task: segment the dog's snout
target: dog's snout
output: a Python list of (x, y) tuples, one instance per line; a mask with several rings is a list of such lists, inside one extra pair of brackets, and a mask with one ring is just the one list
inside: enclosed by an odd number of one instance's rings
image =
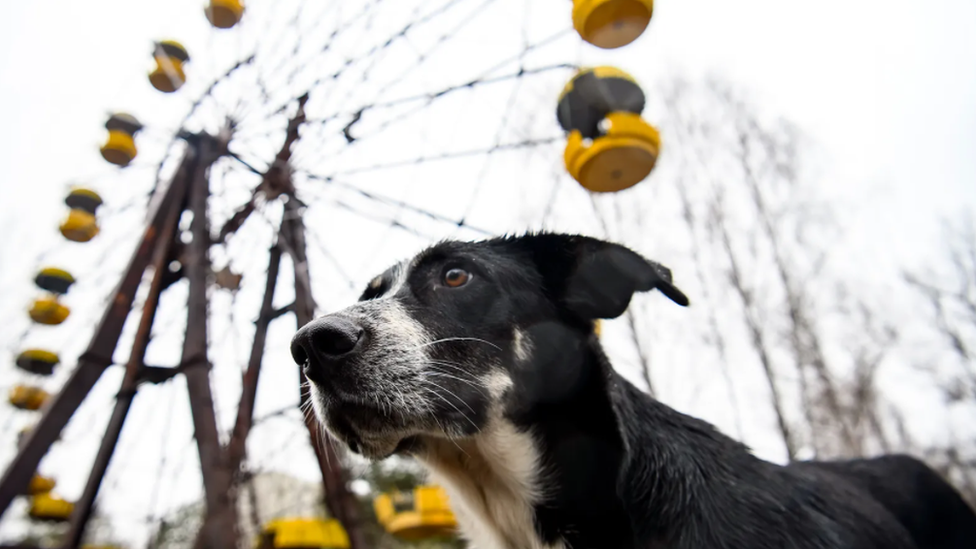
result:
[(309, 343), (315, 354), (327, 356), (336, 357), (352, 352), (357, 346), (363, 335), (362, 327), (348, 320), (336, 317), (332, 318), (326, 317), (309, 324)]
[(310, 367), (330, 364), (356, 353), (361, 345), (364, 333), (363, 327), (349, 320), (337, 317), (324, 317), (311, 322), (298, 331), (292, 341), (291, 348), (292, 356), (298, 364)]

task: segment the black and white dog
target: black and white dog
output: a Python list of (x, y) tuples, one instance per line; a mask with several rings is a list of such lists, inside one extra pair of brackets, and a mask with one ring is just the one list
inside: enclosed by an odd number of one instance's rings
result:
[(291, 353), (310, 378), (315, 413), (331, 434), (368, 459), (379, 460), (396, 453), (415, 456), (448, 491), (465, 536), (482, 549), (752, 548), (883, 549), (976, 548), (976, 516), (955, 490), (924, 464), (904, 455), (840, 462), (805, 462), (781, 466), (758, 460), (747, 448), (716, 431), (711, 425), (680, 413), (650, 398), (614, 371), (593, 331), (594, 320), (622, 315), (635, 292), (656, 289), (681, 306), (689, 301), (672, 283), (670, 270), (621, 246), (581, 236), (542, 233), (470, 243), (444, 241), (373, 279), (357, 304), (309, 323), (294, 336)]

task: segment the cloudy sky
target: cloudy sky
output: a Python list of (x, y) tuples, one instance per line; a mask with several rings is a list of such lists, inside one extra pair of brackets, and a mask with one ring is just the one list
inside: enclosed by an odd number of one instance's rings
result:
[[(11, 320), (2, 341), (8, 362), (25, 342), (79, 350), (122, 263), (141, 222), (145, 197), (155, 183), (156, 165), (167, 157), (170, 170), (180, 148), (169, 148), (171, 135), (212, 80), (253, 50), (263, 57), (188, 118), (191, 129), (212, 129), (238, 103), (247, 115), (237, 152), (260, 168), (279, 146), (284, 115), (261, 107), (279, 103), (395, 33), (407, 19), (438, 13), (374, 61), (363, 62), (331, 88), (318, 84), (308, 109), (312, 120), (353, 111), (365, 101), (381, 102), (441, 89), (481, 76), (514, 74), (524, 46), (556, 37), (523, 58), (524, 67), (603, 63), (621, 66), (649, 90), (676, 74), (695, 79), (717, 74), (738, 86), (765, 114), (793, 120), (817, 150), (816, 183), (845, 215), (844, 235), (836, 244), (842, 259), (873, 258), (890, 267), (922, 260), (938, 240), (938, 220), (976, 205), (976, 8), (967, 0), (828, 0), (803, 3), (778, 0), (660, 0), (650, 30), (636, 44), (611, 52), (595, 50), (569, 32), (569, 2), (558, 0), (474, 2), (334, 2), (299, 9), (297, 1), (254, 0), (240, 29), (217, 33), (208, 28), (199, 0), (156, 2), (91, 0), (71, 3), (5, 2), (0, 8), (0, 125), (6, 132), (0, 152), (0, 231), (0, 311)], [(378, 209), (384, 221), (394, 216), (417, 231), (408, 235), (354, 214), (377, 206), (348, 190), (316, 185), (315, 174), (340, 174), (353, 186), (400, 200), (495, 231), (537, 226), (555, 187), (563, 210), (586, 212), (584, 195), (559, 172), (561, 142), (527, 155), (498, 154), (363, 173), (363, 167), (532, 139), (560, 138), (552, 116), (556, 94), (570, 73), (555, 69), (531, 78), (460, 92), (414, 114), (394, 107), (365, 116), (358, 130), (371, 139), (347, 151), (334, 126), (310, 128), (296, 154), (313, 222), (313, 267), (320, 267), (316, 291), (321, 311), (343, 306), (355, 292), (374, 272), (434, 237), (478, 235), (416, 216)], [(127, 540), (142, 541), (154, 516), (197, 496), (182, 388), (173, 383), (140, 399), (124, 437), (108, 487), (105, 508), (133, 520), (119, 530)], [(230, 245), (214, 251), (215, 262), (257, 275), (236, 300), (222, 293), (214, 298), (216, 312), (232, 311), (236, 317), (215, 320), (212, 330), (225, 371), (215, 373), (221, 422), (232, 416), (236, 369), (246, 356), (247, 331), (265, 263), (261, 253), (271, 238), (261, 222)], [(107, 375), (66, 436), (66, 440), (44, 465), (71, 498), (81, 491), (87, 461), (109, 409), (118, 371)], [(81, 278), (69, 323), (54, 330), (28, 331), (21, 312), (32, 294), (30, 275), (42, 261), (68, 265)], [(93, 184), (106, 198), (104, 233), (89, 247), (65, 245), (55, 229), (69, 183)], [(106, 166), (97, 153), (107, 112), (129, 110), (145, 122), (138, 161), (125, 171)], [(191, 51), (190, 83), (176, 95), (162, 96), (147, 84), (152, 39), (177, 38)], [(301, 438), (300, 426), (289, 416), (255, 434), (262, 466), (314, 478), (308, 449), (268, 450)], [(220, 164), (213, 207), (218, 218), (243, 200), (254, 183), (238, 165)], [(281, 367), (259, 396), (259, 416), (294, 401), (294, 369)], [(179, 308), (175, 303), (161, 314), (162, 326), (150, 354), (165, 364), (179, 344)], [(281, 324), (274, 329), (268, 360), (287, 363), (284, 347), (294, 326)], [(5, 446), (28, 417), (12, 414), (0, 421)], [(290, 19), (297, 12), (307, 49), (291, 50)], [(178, 488), (159, 497), (156, 480), (160, 467)], [(16, 535), (18, 508), (5, 515), (0, 534)], [(19, 380), (11, 367), (0, 365), (4, 389)], [(652, 124), (662, 108), (651, 96), (645, 116)], [(272, 98), (260, 98), (255, 83), (267, 78)], [(171, 430), (160, 418), (178, 417)], [(593, 224), (561, 225), (589, 231)], [(328, 53), (313, 52), (332, 42)], [(286, 287), (277, 302), (289, 300)]]

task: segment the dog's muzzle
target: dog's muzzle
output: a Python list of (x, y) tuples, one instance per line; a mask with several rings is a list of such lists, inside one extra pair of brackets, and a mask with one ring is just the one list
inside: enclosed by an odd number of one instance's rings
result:
[(359, 320), (341, 315), (329, 315), (310, 322), (296, 333), (291, 342), (291, 352), (295, 361), (301, 365), (310, 385), (312, 404), (317, 418), (332, 435), (349, 446), (353, 451), (371, 459), (382, 459), (394, 452), (422, 407), (416, 400), (410, 400), (411, 391), (406, 388), (402, 378), (395, 382), (385, 376), (396, 369), (395, 357), (403, 357), (405, 353), (389, 353), (373, 335), (375, 326), (371, 329)]
[(325, 383), (327, 378), (334, 374), (352, 359), (363, 352), (367, 338), (364, 328), (353, 321), (340, 317), (328, 316), (310, 322), (298, 331), (291, 341), (291, 352), (295, 361), (303, 366), (305, 375), (312, 381), (318, 383)]

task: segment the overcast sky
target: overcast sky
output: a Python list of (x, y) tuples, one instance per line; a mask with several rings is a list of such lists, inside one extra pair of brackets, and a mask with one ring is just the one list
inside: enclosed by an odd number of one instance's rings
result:
[[(649, 89), (676, 74), (697, 78), (718, 74), (745, 91), (766, 114), (794, 120), (817, 149), (817, 183), (845, 214), (846, 231), (836, 245), (848, 259), (877, 257), (891, 267), (924, 259), (937, 240), (938, 220), (976, 204), (976, 3), (966, 0), (824, 0), (816, 3), (775, 0), (660, 0), (650, 30), (629, 48), (606, 52), (585, 45), (570, 32), (537, 53), (534, 67), (558, 62), (614, 64), (630, 72)], [(252, 48), (267, 49), (294, 10), (295, 1), (254, 0), (243, 28), (216, 34), (208, 28), (198, 0), (155, 2), (92, 0), (65, 3), (5, 2), (0, 6), (0, 125), (5, 131), (0, 152), (0, 231), (0, 313), (15, 319), (31, 297), (30, 277), (42, 253), (85, 275), (70, 326), (28, 335), (28, 341), (77, 349), (126, 256), (111, 253), (119, 242), (130, 248), (142, 214), (140, 199), (150, 190), (170, 136), (196, 96), (220, 73)], [(393, 99), (465, 81), (517, 53), (526, 39), (531, 43), (569, 27), (569, 1), (497, 1), (492, 10), (467, 0), (391, 51), (368, 73), (376, 98)], [(553, 117), (555, 94), (570, 73), (558, 71), (528, 80), (517, 93), (508, 88), (449, 97), (415, 123), (398, 125), (328, 165), (328, 174), (377, 163), (377, 158), (408, 158), (517, 140), (521, 127), (536, 137), (559, 136)], [(470, 208), (472, 222), (494, 230), (513, 229), (549, 195), (552, 174), (561, 162), (560, 143), (528, 161), (495, 154), (429, 170), (410, 166), (355, 180), (365, 187), (457, 218)], [(422, 236), (406, 236), (320, 205), (311, 228), (357, 285), (429, 238), (459, 233), (436, 223), (412, 218)], [(68, 183), (89, 182), (105, 195), (108, 212), (118, 212), (90, 247), (65, 246), (55, 229)], [(90, 455), (119, 376), (112, 374), (99, 387), (101, 404), (85, 409), (91, 425), (75, 426), (60, 456), (45, 464), (70, 498), (80, 492), (87, 466), (74, 467), (78, 455)], [(107, 166), (97, 153), (106, 114), (116, 109), (133, 112), (148, 125), (139, 141), (141, 160), (124, 172)], [(178, 95), (162, 96), (147, 85), (152, 39), (178, 38), (191, 50), (190, 83)], [(160, 463), (155, 454), (140, 454), (124, 437), (120, 458), (133, 472), (108, 484), (115, 494), (129, 490), (105, 507), (123, 513), (133, 499), (144, 516), (153, 482)], [(422, 2), (385, 3), (374, 20), (362, 21), (333, 50), (354, 52), (391, 34)], [(256, 229), (251, 237), (213, 253), (218, 264), (228, 258), (242, 271), (261, 274), (266, 234)], [(178, 387), (148, 394), (150, 403), (134, 410), (132, 424), (173, 414), (186, 419)], [(309, 108), (312, 119), (354, 105), (361, 81), (355, 78), (336, 91), (314, 96)], [(420, 70), (404, 75), (399, 67), (468, 18), (464, 32)], [(323, 311), (343, 305), (356, 293), (336, 273), (315, 289)], [(169, 474), (183, 491), (157, 504), (157, 511), (194, 499), (193, 465), (171, 463)], [(215, 209), (225, 213), (245, 198), (252, 181), (240, 174), (215, 181), (215, 189), (226, 189)], [(313, 478), (309, 451), (267, 458), (264, 464)], [(180, 446), (171, 453), (187, 463), (194, 455), (183, 434), (155, 437), (162, 424), (150, 424), (155, 445)], [(342, 142), (315, 142), (314, 132), (300, 151), (308, 172), (326, 165), (314, 156)], [(269, 449), (302, 434), (294, 422), (257, 435)], [(281, 135), (241, 144), (258, 162), (275, 151)], [(27, 323), (13, 319), (2, 341), (10, 361)], [(270, 350), (280, 362), (293, 326), (277, 326)], [(326, 75), (332, 62), (323, 56), (301, 69), (302, 78)], [(276, 400), (264, 388), (258, 413), (290, 403), (291, 391)], [(27, 416), (0, 417), (6, 445)], [(153, 351), (164, 358), (180, 341), (161, 333)], [(215, 326), (212, 338), (235, 331), (223, 325), (246, 325), (254, 316), (244, 316)], [(348, 1), (335, 14), (337, 21), (354, 18), (362, 3)], [(256, 91), (244, 80), (226, 94), (247, 101)], [(122, 529), (126, 538), (140, 541), (147, 530), (143, 524)], [(0, 366), (4, 389), (17, 378), (9, 365)], [(239, 345), (219, 360), (238, 361), (248, 352)], [(651, 97), (645, 117), (653, 123), (660, 107)], [(282, 89), (286, 96), (309, 81), (300, 78)], [(489, 182), (490, 191), (470, 191), (472, 181)], [(201, 128), (214, 121), (202, 114), (190, 122)], [(233, 309), (228, 296), (218, 296), (215, 307)], [(9, 512), (0, 533), (16, 532)], [(271, 60), (288, 66), (287, 48)], [(278, 76), (273, 62), (255, 71)], [(277, 382), (293, 387), (291, 368)], [(260, 295), (246, 292), (240, 302), (253, 302)], [(335, 191), (328, 200), (354, 200)], [(327, 195), (311, 186), (307, 198)], [(231, 406), (217, 401), (225, 420)], [(257, 135), (263, 133), (260, 121), (250, 121)], [(318, 256), (319, 265), (328, 270), (331, 260)], [(509, 114), (537, 121), (503, 120)], [(233, 389), (235, 369), (224, 374)], [(178, 334), (179, 320), (171, 321), (170, 332)]]

